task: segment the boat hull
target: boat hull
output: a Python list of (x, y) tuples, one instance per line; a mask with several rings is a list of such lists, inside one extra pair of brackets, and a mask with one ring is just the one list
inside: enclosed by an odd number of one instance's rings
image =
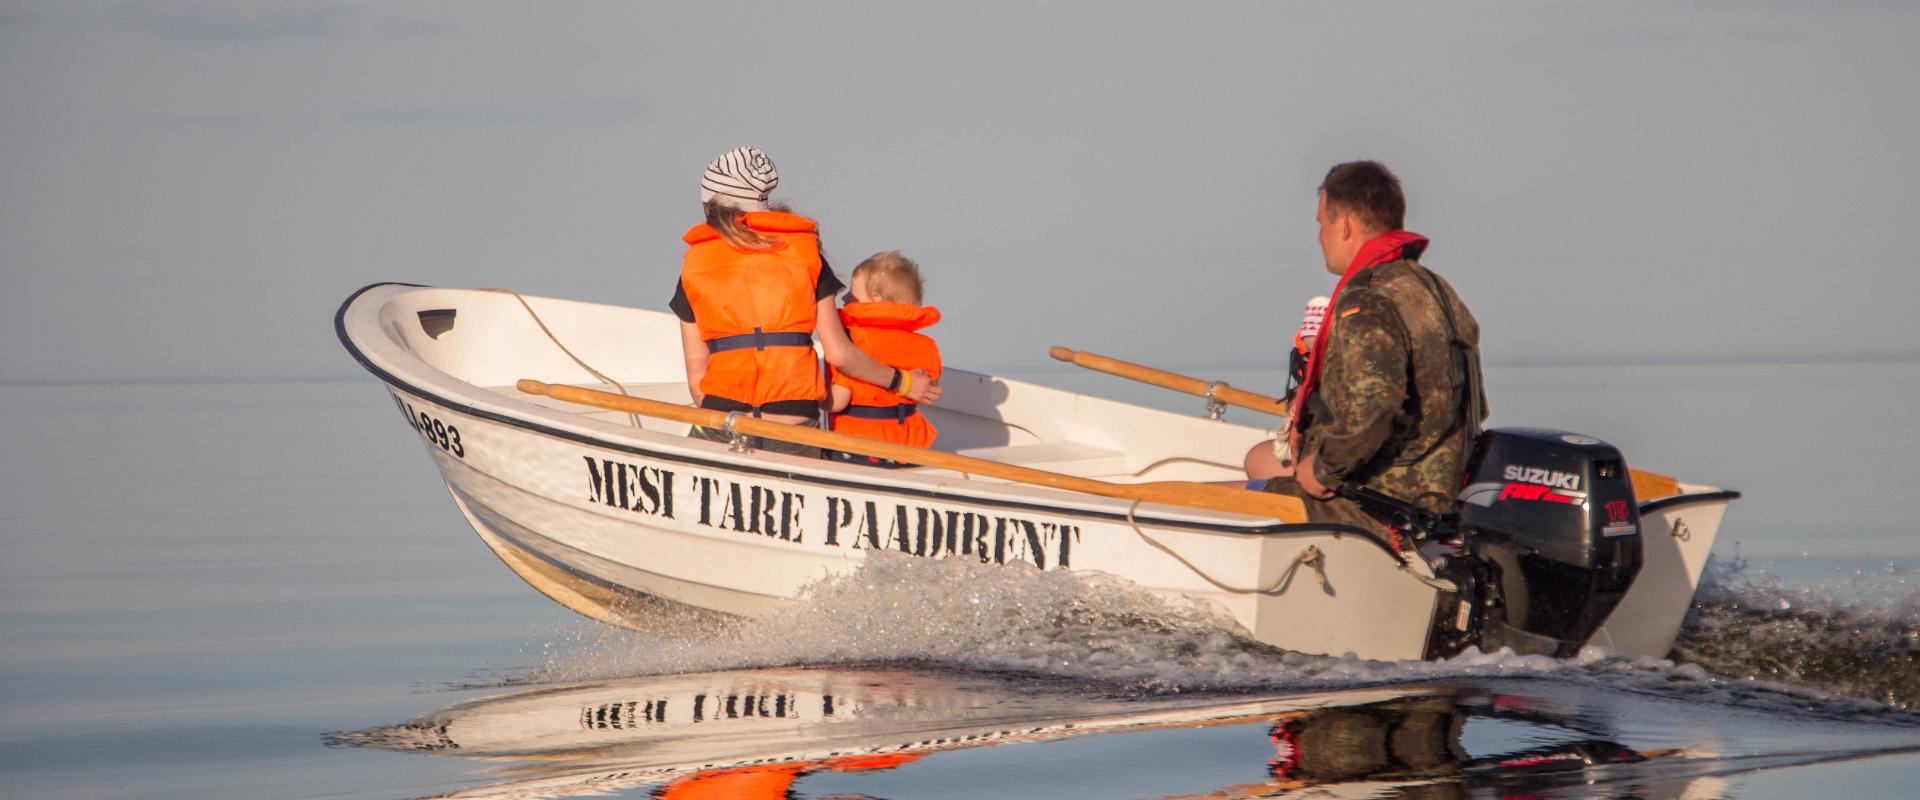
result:
[[(752, 470), (626, 443), (577, 441), (500, 424), (391, 387), (398, 407), (459, 429), (462, 454), (428, 444), (458, 508), (505, 564), (542, 593), (585, 616), (632, 628), (653, 624), (634, 610), (656, 611), (646, 597), (734, 615), (764, 615), (822, 578), (850, 573), (873, 551), (1040, 570), (1069, 569), (1119, 575), (1167, 597), (1202, 598), (1260, 639), (1285, 649), (1386, 659), (1421, 658), (1437, 594), (1374, 538), (1352, 530), (1296, 525), (1251, 533), (1136, 519), (1015, 499), (846, 481), (801, 473), (789, 457), (768, 453), (732, 454), (719, 445), (689, 440), (684, 445), (756, 461)], [(1348, 619), (1370, 619), (1366, 636), (1356, 636)]]

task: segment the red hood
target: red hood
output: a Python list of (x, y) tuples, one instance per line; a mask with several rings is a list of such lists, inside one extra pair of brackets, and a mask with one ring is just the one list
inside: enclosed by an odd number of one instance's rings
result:
[(1377, 265), (1403, 259), (1418, 259), (1429, 243), (1428, 237), (1403, 230), (1396, 230), (1379, 235), (1363, 243), (1338, 283), (1342, 287), (1354, 274)]
[[(1403, 230), (1396, 230), (1382, 234), (1364, 242), (1337, 283), (1328, 306), (1327, 324), (1331, 324), (1337, 311), (1343, 289), (1354, 276), (1368, 269), (1405, 258), (1417, 260), (1429, 244), (1429, 239), (1422, 235)], [(1307, 408), (1307, 402), (1317, 387), (1322, 362), (1330, 335), (1327, 329), (1323, 329), (1322, 335), (1316, 338), (1315, 345), (1309, 356), (1305, 373), (1295, 397), (1295, 408)], [(1298, 432), (1307, 414), (1295, 413), (1291, 421), (1291, 429)]]
[(882, 301), (851, 303), (839, 310), (842, 323), (850, 327), (881, 328), (915, 331), (932, 326), (940, 321), (941, 315), (938, 308)]

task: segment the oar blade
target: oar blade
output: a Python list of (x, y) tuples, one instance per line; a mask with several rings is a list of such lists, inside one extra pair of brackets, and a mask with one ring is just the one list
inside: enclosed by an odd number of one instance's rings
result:
[(1678, 480), (1670, 476), (1634, 469), (1630, 469), (1630, 477), (1636, 499), (1642, 502), (1653, 499), (1673, 496), (1680, 493)]

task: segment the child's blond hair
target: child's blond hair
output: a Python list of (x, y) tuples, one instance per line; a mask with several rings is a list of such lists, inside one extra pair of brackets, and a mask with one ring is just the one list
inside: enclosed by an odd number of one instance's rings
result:
[(868, 292), (877, 300), (916, 305), (921, 305), (924, 283), (917, 263), (903, 256), (897, 249), (874, 254), (857, 265), (850, 275), (850, 279), (857, 280), (864, 276)]

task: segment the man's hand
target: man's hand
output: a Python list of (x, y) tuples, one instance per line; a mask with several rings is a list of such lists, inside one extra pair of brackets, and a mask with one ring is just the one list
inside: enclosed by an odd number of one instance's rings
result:
[(1330, 499), (1334, 496), (1334, 492), (1319, 483), (1314, 472), (1314, 457), (1310, 455), (1300, 459), (1297, 463), (1294, 474), (1295, 479), (1304, 493), (1314, 498), (1323, 500)]

